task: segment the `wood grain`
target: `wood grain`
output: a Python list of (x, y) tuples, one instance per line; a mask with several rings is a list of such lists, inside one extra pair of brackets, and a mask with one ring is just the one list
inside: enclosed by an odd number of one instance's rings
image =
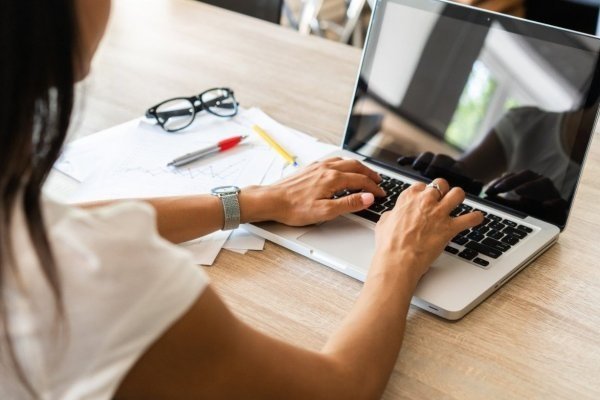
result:
[[(461, 321), (450, 323), (417, 309), (411, 309), (404, 346), (385, 394), (384, 399), (600, 399), (600, 153), (597, 137), (592, 147), (569, 225), (556, 245)], [(258, 106), (281, 122), (332, 143), (340, 142), (359, 59), (359, 50), (313, 37), (303, 37), (290, 30), (195, 2), (183, 0), (115, 0), (111, 26), (94, 65), (92, 78), (80, 88), (87, 97), (80, 104), (73, 136), (85, 135), (137, 117), (148, 107), (168, 97), (193, 94), (214, 86), (232, 86), (243, 106)], [(307, 348), (318, 349), (349, 311), (362, 286), (354, 280), (268, 242), (265, 251), (241, 255), (222, 251), (215, 266), (207, 269), (215, 287), (239, 317), (266, 332)]]

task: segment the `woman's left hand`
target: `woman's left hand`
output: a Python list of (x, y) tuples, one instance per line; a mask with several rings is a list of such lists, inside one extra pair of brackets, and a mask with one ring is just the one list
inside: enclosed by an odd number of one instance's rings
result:
[[(338, 157), (329, 159), (312, 164), (301, 171), (285, 179), (270, 186), (254, 186), (243, 189), (240, 194), (241, 222), (255, 222), (267, 220), (271, 220), (294, 226), (307, 225), (332, 219), (342, 214), (359, 211), (368, 207), (373, 203), (375, 196), (384, 196), (386, 192), (377, 185), (382, 181), (380, 175), (357, 160), (342, 159)], [(347, 196), (334, 199), (334, 194), (346, 189), (358, 192)]]

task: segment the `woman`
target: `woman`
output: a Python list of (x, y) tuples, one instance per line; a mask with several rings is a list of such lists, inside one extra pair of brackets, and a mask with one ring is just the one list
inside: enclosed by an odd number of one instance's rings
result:
[[(396, 208), (384, 216), (376, 228), (377, 249), (363, 291), (349, 316), (320, 352), (305, 350), (261, 334), (237, 319), (214, 292), (202, 270), (192, 264), (189, 254), (167, 242), (181, 242), (222, 228), (224, 221), (222, 203), (214, 196), (199, 196), (120, 203), (87, 210), (63, 206), (41, 196), (41, 186), (63, 143), (72, 108), (74, 82), (87, 74), (92, 57), (105, 28), (110, 6), (109, 0), (27, 0), (0, 2), (0, 88), (0, 267), (1, 321), (0, 398), (89, 399), (128, 398), (299, 398), (376, 398), (383, 392), (401, 345), (407, 311), (416, 284), (453, 235), (482, 221), (479, 212), (450, 219), (449, 212), (465, 198), (460, 188), (449, 189), (446, 182), (438, 179), (439, 191), (418, 183), (403, 193)], [(301, 173), (272, 186), (243, 188), (239, 196), (242, 222), (273, 220), (295, 225), (309, 224), (368, 207), (381, 192), (378, 175), (360, 163), (337, 158), (310, 166)], [(332, 194), (346, 187), (363, 191), (346, 198), (333, 200)]]

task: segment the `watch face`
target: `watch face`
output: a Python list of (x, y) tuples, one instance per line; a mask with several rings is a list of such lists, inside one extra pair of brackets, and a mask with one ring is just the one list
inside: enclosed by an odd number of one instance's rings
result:
[(212, 189), (211, 192), (216, 195), (234, 194), (239, 193), (240, 189), (236, 186), (220, 186), (222, 187), (217, 187)]

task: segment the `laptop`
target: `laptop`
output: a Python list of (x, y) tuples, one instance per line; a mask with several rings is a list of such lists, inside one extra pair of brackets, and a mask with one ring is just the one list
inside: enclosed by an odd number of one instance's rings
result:
[[(440, 0), (380, 0), (375, 4), (341, 146), (336, 152), (325, 157), (339, 156), (360, 160), (382, 175), (387, 197), (379, 199), (367, 210), (343, 216), (319, 225), (297, 228), (275, 223), (262, 223), (247, 226), (250, 231), (364, 282), (374, 251), (374, 227), (382, 214), (393, 207), (400, 193), (416, 181), (428, 182), (439, 176), (468, 192), (464, 203), (451, 212), (455, 216), (477, 209), (486, 215), (483, 223), (454, 237), (420, 282), (412, 300), (413, 305), (447, 319), (460, 319), (555, 243), (561, 231), (565, 228), (596, 122), (600, 87), (600, 38)], [(335, 195), (346, 196), (348, 190)]]

